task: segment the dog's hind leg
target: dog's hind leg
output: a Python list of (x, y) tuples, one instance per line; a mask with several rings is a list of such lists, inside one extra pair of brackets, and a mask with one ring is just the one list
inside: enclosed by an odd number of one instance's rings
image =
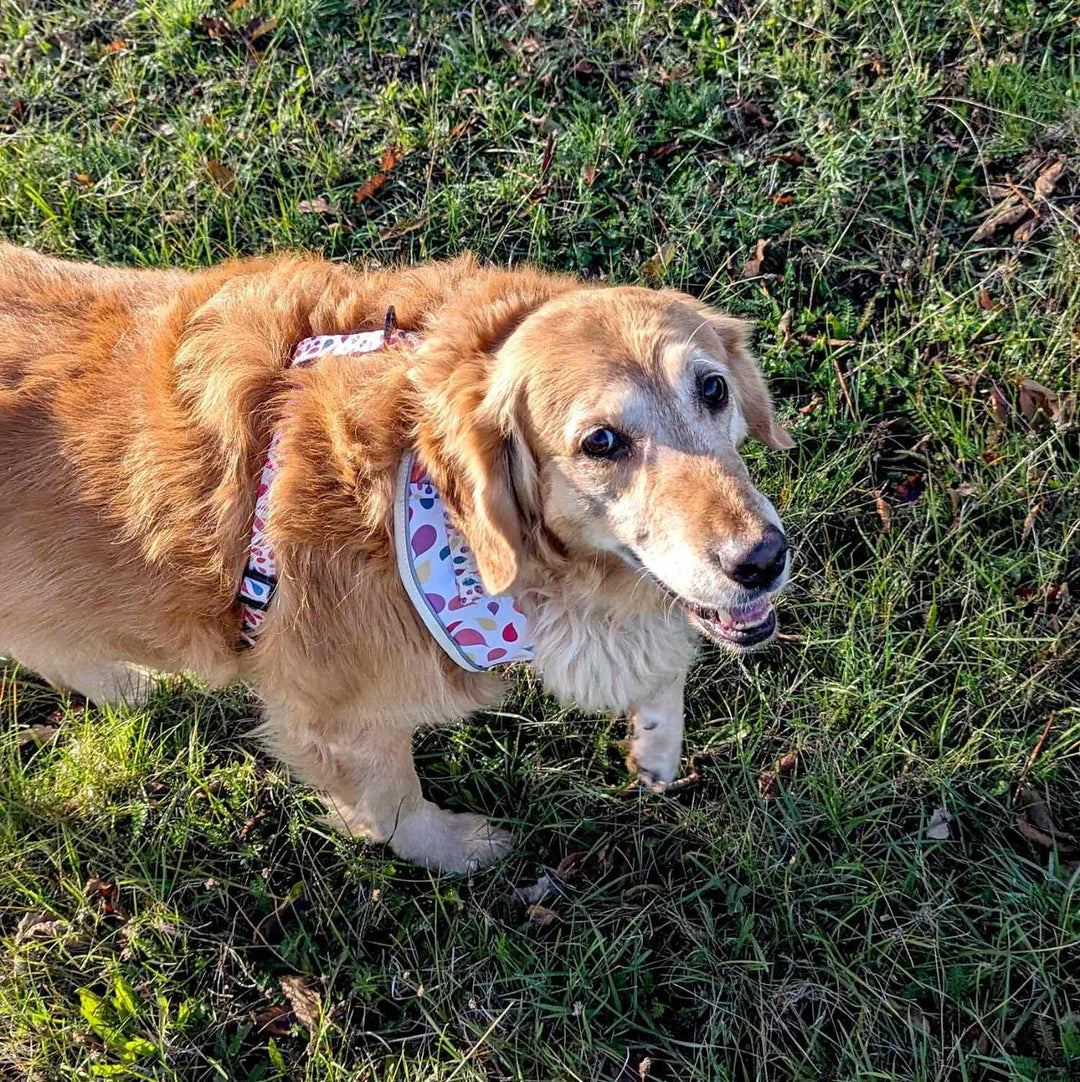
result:
[(411, 729), (404, 727), (365, 726), (345, 741), (321, 739), (310, 732), (302, 733), (272, 711), (262, 730), (276, 753), (297, 770), (305, 780), (324, 791), (333, 827), (387, 844), (398, 856), (427, 867), (453, 873), (467, 873), (510, 851), (511, 835), (493, 827), (479, 814), (449, 812), (423, 798), (413, 759)]

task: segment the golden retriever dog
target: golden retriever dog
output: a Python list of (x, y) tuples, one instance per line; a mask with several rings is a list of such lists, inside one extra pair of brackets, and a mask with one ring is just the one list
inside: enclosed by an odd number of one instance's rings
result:
[[(336, 824), (431, 868), (464, 873), (508, 849), (510, 837), (476, 814), (449, 812), (424, 799), (412, 761), (413, 730), (498, 704), (506, 685), (496, 671), (466, 672), (438, 646), (404, 590), (394, 558), (395, 481), (404, 453), (417, 453), (469, 547), (488, 595), (513, 594), (532, 627), (535, 671), (559, 700), (630, 718), (629, 766), (655, 789), (675, 779), (680, 761), (685, 677), (701, 633), (735, 653), (754, 649), (776, 634), (770, 599), (788, 580), (787, 544), (774, 506), (752, 485), (738, 448), (748, 435), (778, 450), (790, 447), (748, 346), (748, 327), (679, 292), (595, 285), (537, 270), (481, 267), (471, 256), (407, 269), (366, 271), (295, 255), (230, 263), (198, 273), (97, 268), (0, 247), (0, 653), (97, 703), (144, 700), (154, 672), (192, 671), (214, 686), (247, 680), (265, 703), (262, 733), (277, 755), (325, 795)], [(254, 648), (241, 648), (237, 585), (247, 562), (261, 466), (276, 433), (280, 460), (265, 525), (276, 554), (279, 583)], [(381, 328), (390, 307), (410, 340), (364, 356), (328, 356), (307, 367), (288, 367), (290, 352), (304, 338)]]

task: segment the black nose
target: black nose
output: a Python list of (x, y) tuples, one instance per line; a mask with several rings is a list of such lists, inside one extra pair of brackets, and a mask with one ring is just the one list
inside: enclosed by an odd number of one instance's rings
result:
[(733, 580), (742, 586), (751, 589), (764, 589), (770, 587), (783, 572), (786, 565), (788, 546), (785, 535), (779, 530), (770, 526), (766, 531), (763, 538), (749, 550), (743, 553), (736, 562), (724, 566), (725, 573)]

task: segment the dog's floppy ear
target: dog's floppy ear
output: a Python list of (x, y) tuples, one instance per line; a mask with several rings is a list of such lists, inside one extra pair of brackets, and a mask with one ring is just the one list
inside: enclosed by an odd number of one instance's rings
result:
[(470, 289), (463, 289), (458, 301), (444, 308), (417, 349), (409, 377), (416, 392), (416, 446), (422, 460), (473, 551), (486, 592), (503, 594), (528, 581), (531, 562), (527, 536), (535, 542), (539, 508), (536, 465), (520, 422), (524, 392), (511, 364), (500, 362), (501, 352), (508, 339), (526, 318), (554, 296), (581, 287), (576, 279), (523, 268), (504, 271), (485, 270)]
[(737, 387), (735, 391), (747, 423), (750, 435), (767, 446), (779, 450), (792, 449), (796, 444), (787, 431), (776, 422), (771, 398), (760, 369), (750, 350), (751, 325), (745, 321), (725, 315), (686, 294), (671, 292), (672, 296), (689, 305), (707, 322), (723, 343), (727, 362), (736, 379)]
[(525, 524), (512, 477), (515, 467), (532, 461), (527, 448), (515, 445), (515, 435), (502, 403), (489, 390), (488, 381), (495, 366), (492, 356), (475, 355), (460, 359), (442, 382), (423, 396), (425, 404), (417, 440), (419, 455), (472, 549), (485, 590), (492, 595), (507, 593), (521, 580), (526, 561)]

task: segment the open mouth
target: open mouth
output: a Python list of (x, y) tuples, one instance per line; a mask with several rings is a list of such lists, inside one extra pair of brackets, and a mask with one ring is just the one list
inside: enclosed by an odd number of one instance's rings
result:
[(732, 607), (731, 611), (700, 606), (683, 598), (653, 573), (634, 551), (628, 548), (623, 550), (631, 565), (644, 572), (651, 581), (680, 606), (700, 632), (718, 644), (738, 652), (747, 651), (766, 644), (774, 638), (777, 630), (777, 620), (769, 596), (762, 596), (749, 605)]
[(697, 627), (712, 640), (724, 646), (746, 649), (761, 645), (772, 639), (776, 632), (776, 615), (769, 598), (764, 597), (745, 607), (734, 608), (729, 611), (706, 608), (681, 600), (682, 607)]

